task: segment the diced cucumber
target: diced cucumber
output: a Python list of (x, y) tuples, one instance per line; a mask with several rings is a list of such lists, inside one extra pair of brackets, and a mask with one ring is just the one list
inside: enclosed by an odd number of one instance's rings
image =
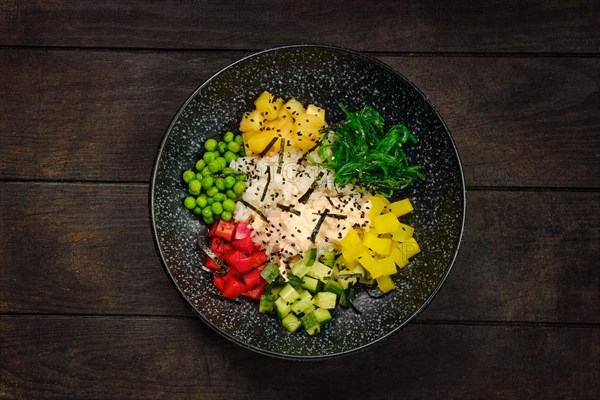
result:
[(347, 299), (343, 285), (339, 282), (334, 280), (328, 280), (325, 284), (324, 291), (334, 293), (337, 297), (339, 305), (343, 307), (347, 307), (348, 305)]
[(314, 247), (306, 251), (304, 258), (306, 266), (312, 266), (315, 262), (317, 259), (317, 249), (318, 248)]
[(320, 308), (315, 308), (314, 313), (321, 326), (331, 321), (332, 320), (332, 316), (328, 309)]
[(313, 302), (317, 307), (327, 309), (334, 309), (336, 305), (337, 297), (335, 293), (323, 291), (315, 294)]
[(308, 276), (304, 276), (303, 279), (302, 277), (303, 281), (302, 287), (313, 293), (314, 293), (318, 292), (322, 290), (324, 285), (323, 282), (315, 278)]
[(279, 267), (276, 264), (272, 263), (268, 263), (265, 267), (260, 273), (260, 276), (264, 279), (269, 283), (271, 283), (277, 279), (280, 275)]
[(332, 279), (328, 280), (327, 280), (324, 286), (324, 291), (329, 292), (331, 292), (335, 294), (339, 297), (343, 294), (344, 290), (343, 286), (337, 281)]
[(343, 275), (352, 275), (353, 273), (351, 270), (347, 269), (342, 269), (342, 270), (336, 273), (334, 272), (333, 276), (339, 276), (341, 277), (335, 279), (342, 287), (345, 291), (348, 287), (356, 283), (357, 279), (357, 277), (347, 277)]
[(275, 306), (275, 296), (271, 294), (264, 294), (260, 296), (259, 307), (259, 312), (264, 313), (272, 313)]
[(308, 275), (320, 280), (322, 280), (326, 277), (331, 276), (333, 271), (332, 268), (329, 267), (322, 263), (318, 261), (316, 261), (310, 268), (310, 269), (307, 273)]
[(302, 259), (297, 262), (291, 267), (291, 272), (295, 275), (302, 278), (310, 270), (310, 266), (306, 265), (306, 263), (305, 259)]
[(303, 312), (306, 308), (313, 304), (313, 300), (312, 296), (310, 292), (306, 290), (304, 290), (300, 293), (300, 297), (292, 306), (292, 310), (295, 314), (299, 314)]
[(289, 303), (281, 297), (278, 297), (274, 302), (276, 310), (278, 316), (282, 319), (290, 313), (292, 308), (292, 303)]
[(294, 314), (290, 313), (282, 319), (282, 324), (288, 331), (293, 333), (294, 332), (301, 326), (301, 322), (300, 321)]
[(319, 257), (319, 261), (324, 264), (330, 267), (334, 266), (336, 262), (336, 252), (334, 251), (328, 251)]
[(303, 310), (303, 314), (307, 314), (315, 310), (316, 309), (316, 305), (315, 307), (314, 303), (311, 303), (310, 305)]
[(282, 289), (279, 293), (280, 298), (284, 299), (287, 303), (291, 304), (296, 301), (299, 297), (299, 293), (288, 283)]
[(309, 335), (312, 335), (320, 331), (320, 324), (314, 311), (304, 315), (300, 320), (302, 325), (306, 331)]
[(270, 291), (271, 293), (274, 297), (278, 297), (280, 292), (283, 288), (284, 287), (283, 285), (280, 285), (272, 287)]

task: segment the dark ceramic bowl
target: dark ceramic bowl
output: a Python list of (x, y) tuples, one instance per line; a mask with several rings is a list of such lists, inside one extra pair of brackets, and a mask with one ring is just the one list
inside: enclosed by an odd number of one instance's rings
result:
[[(404, 77), (376, 59), (348, 50), (327, 46), (300, 45), (272, 49), (249, 56), (220, 71), (196, 90), (177, 113), (162, 141), (154, 168), (151, 187), (151, 220), (158, 252), (168, 275), (177, 289), (205, 323), (227, 338), (244, 347), (264, 354), (291, 359), (317, 359), (342, 355), (366, 348), (398, 331), (421, 311), (432, 299), (448, 275), (457, 253), (463, 229), (465, 210), (465, 195), (462, 171), (455, 145), (441, 117), (421, 92)], [(339, 101), (352, 110), (370, 104), (380, 111), (388, 123), (404, 123), (419, 141), (407, 151), (413, 162), (423, 165), (427, 180), (400, 194), (411, 199), (415, 209), (406, 221), (415, 228), (415, 237), (423, 250), (393, 278), (398, 288), (379, 300), (362, 293), (354, 302), (362, 315), (350, 308), (336, 311), (334, 320), (315, 336), (309, 336), (303, 332), (288, 333), (275, 316), (258, 313), (257, 303), (244, 299), (239, 304), (215, 298), (211, 276), (197, 267), (202, 257), (196, 245), (198, 238), (206, 235), (206, 227), (181, 204), (187, 193), (181, 179), (182, 172), (193, 166), (202, 152), (201, 145), (206, 138), (219, 135), (228, 130), (236, 130), (243, 112), (251, 108), (253, 101), (264, 89), (285, 99), (294, 97), (304, 103), (314, 103), (326, 109), (329, 123), (341, 120)]]

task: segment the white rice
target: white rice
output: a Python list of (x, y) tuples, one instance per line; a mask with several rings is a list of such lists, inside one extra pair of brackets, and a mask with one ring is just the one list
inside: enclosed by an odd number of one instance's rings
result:
[[(320, 253), (334, 249), (334, 244), (345, 236), (349, 228), (355, 225), (366, 227), (369, 222), (367, 216), (370, 206), (367, 194), (361, 194), (350, 186), (339, 187), (333, 183), (333, 173), (326, 169), (307, 165), (306, 161), (299, 163), (303, 155), (300, 151), (284, 152), (284, 159), (279, 169), (279, 154), (261, 158), (253, 156), (242, 157), (232, 163), (231, 167), (248, 174), (247, 187), (242, 199), (248, 204), (259, 210), (262, 216), (241, 202), (236, 204), (235, 220), (251, 222), (254, 242), (259, 245), (284, 269), (286, 265), (302, 256), (311, 247), (318, 247)], [(320, 172), (323, 175), (305, 205), (298, 201), (310, 188)], [(316, 226), (325, 210), (331, 215), (324, 218), (313, 244), (311, 237)], [(282, 210), (277, 204), (287, 207), (293, 207), (294, 212)], [(270, 180), (267, 187), (269, 172)]]

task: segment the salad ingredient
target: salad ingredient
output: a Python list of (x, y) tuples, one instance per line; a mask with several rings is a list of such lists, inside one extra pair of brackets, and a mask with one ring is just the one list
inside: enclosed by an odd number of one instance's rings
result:
[(346, 117), (334, 130), (327, 131), (318, 150), (318, 155), (323, 161), (314, 163), (335, 171), (335, 182), (342, 186), (351, 183), (373, 193), (380, 193), (388, 197), (392, 196), (395, 190), (401, 190), (407, 188), (416, 181), (425, 179), (425, 175), (420, 171), (421, 167), (417, 165), (411, 165), (408, 161), (404, 146), (416, 143), (416, 139), (404, 125), (396, 124), (386, 131), (384, 128), (385, 122), (381, 114), (370, 105), (366, 105), (358, 111), (350, 112), (340, 103), (339, 105)]
[[(329, 254), (317, 258), (317, 248), (311, 248), (306, 253), (304, 257), (296, 263), (286, 275), (286, 281), (273, 264), (265, 268), (260, 274), (269, 276), (269, 283), (260, 299), (259, 311), (265, 313), (275, 313), (289, 332), (295, 332), (301, 325), (310, 336), (319, 332), (324, 325), (331, 321), (333, 317), (331, 313), (337, 306), (348, 307), (349, 286), (357, 282), (357, 277), (367, 276), (360, 266), (356, 266), (357, 273), (352, 274), (335, 262), (335, 257), (331, 268), (320, 261), (327, 261)], [(345, 289), (341, 282), (346, 283)]]
[(345, 265), (352, 266), (358, 263), (368, 271), (370, 277), (376, 280), (380, 290), (385, 293), (393, 289), (395, 285), (390, 276), (397, 272), (397, 268), (403, 268), (408, 262), (409, 258), (420, 252), (420, 247), (412, 235), (414, 230), (410, 226), (400, 222), (396, 214), (403, 215), (409, 212), (413, 209), (409, 199), (404, 199), (391, 203), (384, 196), (376, 195), (371, 197), (370, 226), (367, 232), (351, 228), (346, 235), (339, 243), (342, 249), (342, 258)]
[(204, 263), (205, 268), (214, 272), (213, 279), (215, 286), (223, 297), (234, 300), (241, 296), (245, 296), (255, 300), (259, 300), (268, 282), (262, 276), (262, 272), (267, 266), (267, 254), (254, 245), (250, 237), (250, 227), (244, 223), (232, 223), (221, 219), (211, 225), (208, 235), (211, 242), (208, 249), (203, 248), (207, 256)]
[(182, 179), (187, 186), (188, 194), (182, 202), (185, 208), (202, 217), (203, 221), (207, 224), (213, 223), (216, 219), (231, 220), (235, 209), (235, 204), (233, 200), (238, 198), (246, 188), (244, 175), (227, 166), (242, 155), (240, 144), (242, 140), (241, 135), (235, 135), (231, 132), (226, 132), (220, 142), (214, 138), (207, 139), (204, 143), (205, 151), (194, 166), (195, 172), (190, 169), (183, 172)]
[(277, 98), (267, 91), (263, 91), (254, 102), (255, 109), (245, 113), (241, 120), (239, 129), (242, 133), (243, 142), (247, 153), (263, 156), (273, 153), (279, 153), (282, 146), (305, 151), (311, 148), (322, 139), (321, 129), (325, 126), (325, 111), (313, 104), (309, 104), (306, 108), (297, 100), (291, 99), (284, 103), (283, 99)]

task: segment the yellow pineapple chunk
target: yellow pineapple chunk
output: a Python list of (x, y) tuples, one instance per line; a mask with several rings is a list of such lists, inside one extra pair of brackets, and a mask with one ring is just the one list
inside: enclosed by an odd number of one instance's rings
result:
[(306, 108), (306, 114), (316, 115), (322, 123), (324, 126), (325, 122), (325, 110), (313, 104), (309, 104)]
[(256, 110), (249, 112), (245, 113), (241, 120), (239, 129), (243, 132), (252, 131), (257, 131), (261, 130), (265, 121), (264, 117), (261, 114), (258, 110)]
[(254, 103), (257, 111), (267, 120), (274, 120), (277, 116), (276, 105), (274, 96), (270, 92), (265, 91), (256, 99)]
[(266, 154), (276, 153), (280, 150), (281, 138), (273, 131), (269, 132), (263, 131), (255, 135), (250, 136), (247, 143), (248, 147), (251, 153), (258, 154), (262, 153), (269, 144), (274, 138), (277, 139), (274, 143), (270, 148)]
[(293, 99), (288, 100), (283, 106), (290, 114), (294, 119), (295, 119), (298, 114), (301, 114), (306, 112), (306, 111), (303, 105), (297, 100), (292, 98)]
[(296, 126), (298, 130), (306, 127), (320, 129), (322, 128), (324, 124), (322, 120), (320, 119), (318, 115), (306, 113), (298, 113), (295, 118), (296, 122)]

